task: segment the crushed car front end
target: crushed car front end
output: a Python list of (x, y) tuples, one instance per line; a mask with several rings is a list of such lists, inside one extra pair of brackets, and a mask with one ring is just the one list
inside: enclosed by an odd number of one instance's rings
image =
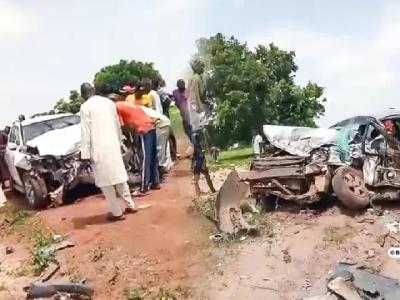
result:
[(81, 183), (93, 183), (93, 177), (89, 169), (83, 166), (79, 159), (79, 152), (63, 156), (41, 155), (31, 149), (27, 153), (25, 165), (25, 171), (22, 176), (25, 188), (25, 192), (27, 199), (32, 207), (37, 208), (45, 207), (50, 204), (55, 206), (60, 205), (63, 201), (64, 193), (74, 188)]

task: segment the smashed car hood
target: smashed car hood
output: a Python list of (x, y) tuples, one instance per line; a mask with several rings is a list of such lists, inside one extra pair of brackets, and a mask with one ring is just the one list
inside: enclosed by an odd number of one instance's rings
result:
[(37, 147), (41, 156), (48, 155), (58, 156), (62, 156), (70, 154), (76, 152), (80, 150), (81, 141), (81, 137), (80, 124), (66, 127), (62, 129), (54, 130), (48, 132), (33, 139), (26, 144), (33, 147)]
[(325, 145), (335, 145), (336, 143), (338, 132), (336, 129), (302, 127), (284, 126), (268, 125), (264, 125), (263, 130), (264, 134), (270, 143), (274, 146), (289, 153), (289, 154), (304, 157), (309, 156), (310, 152), (315, 149)]

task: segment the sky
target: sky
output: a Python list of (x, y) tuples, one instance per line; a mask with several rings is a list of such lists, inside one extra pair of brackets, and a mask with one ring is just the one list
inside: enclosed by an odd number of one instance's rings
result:
[(327, 99), (326, 114), (317, 122), (321, 126), (327, 126), (352, 115), (371, 113), (391, 107), (399, 108), (400, 64), (400, 1), (370, 0), (273, 0), (120, 0), (116, 1), (96, 0), (0, 0), (0, 127), (9, 124), (21, 114), (27, 115), (50, 110), (58, 99), (68, 96), (70, 90), (78, 89), (82, 82), (93, 80), (94, 75), (101, 67), (116, 63), (121, 59), (152, 62), (165, 78), (168, 88), (173, 88), (177, 79), (183, 76), (187, 68), (188, 62), (196, 50), (195, 41), (202, 37), (208, 37), (220, 32), (228, 36), (232, 35), (252, 46), (273, 43), (283, 49), (295, 51), (298, 68), (296, 83), (303, 85), (310, 81), (315, 82), (324, 87)]

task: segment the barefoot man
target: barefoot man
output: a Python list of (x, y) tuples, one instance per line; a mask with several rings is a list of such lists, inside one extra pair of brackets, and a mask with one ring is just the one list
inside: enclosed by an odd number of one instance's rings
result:
[(115, 104), (109, 99), (101, 96), (95, 95), (95, 90), (88, 82), (81, 85), (81, 93), (86, 102), (80, 108), (81, 122), (81, 131), (82, 135), (81, 144), (81, 158), (83, 161), (90, 162), (93, 169), (96, 185), (101, 188), (107, 202), (110, 213), (108, 217), (109, 221), (114, 221), (123, 219), (123, 212), (117, 197), (122, 197), (127, 206), (126, 212), (135, 212), (135, 204), (132, 199), (127, 181), (128, 177), (123, 161), (121, 150), (121, 144), (122, 136)]

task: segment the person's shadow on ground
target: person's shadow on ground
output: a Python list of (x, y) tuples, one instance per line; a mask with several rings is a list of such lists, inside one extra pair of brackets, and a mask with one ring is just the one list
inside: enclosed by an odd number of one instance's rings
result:
[(107, 214), (105, 213), (101, 214), (100, 214), (87, 217), (77, 218), (72, 219), (73, 227), (76, 229), (84, 229), (86, 226), (95, 225), (109, 224), (110, 222), (111, 221), (107, 220)]

